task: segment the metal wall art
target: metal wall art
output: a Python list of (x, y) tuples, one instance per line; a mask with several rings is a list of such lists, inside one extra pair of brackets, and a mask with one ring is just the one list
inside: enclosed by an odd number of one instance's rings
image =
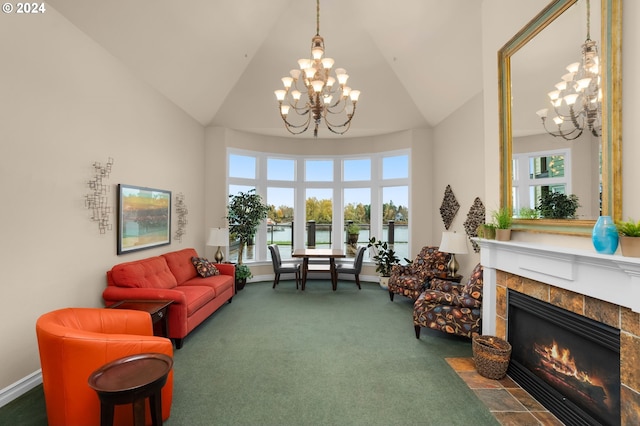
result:
[(460, 207), (460, 206), (450, 186), (451, 185), (447, 185), (442, 203), (440, 207), (440, 213), (446, 230), (448, 230), (452, 222)]
[(94, 174), (93, 178), (88, 183), (91, 192), (85, 196), (85, 207), (91, 211), (91, 220), (97, 222), (100, 234), (105, 234), (107, 230), (112, 230), (112, 225), (110, 222), (111, 207), (107, 195), (110, 187), (104, 181), (110, 175), (114, 161), (113, 158), (109, 158), (107, 162), (104, 166), (99, 162), (93, 162)]
[(470, 239), (473, 237), (477, 237), (477, 230), (479, 225), (485, 223), (485, 207), (479, 197), (476, 197), (473, 204), (470, 209), (467, 215), (467, 218), (464, 223), (464, 227), (467, 235), (474, 249), (474, 252), (478, 253), (480, 249), (479, 245), (474, 241)]
[(175, 199), (175, 210), (177, 218), (177, 228), (174, 234), (174, 237), (177, 241), (182, 242), (182, 236), (186, 234), (186, 230), (188, 210), (184, 201), (184, 193), (177, 193)]

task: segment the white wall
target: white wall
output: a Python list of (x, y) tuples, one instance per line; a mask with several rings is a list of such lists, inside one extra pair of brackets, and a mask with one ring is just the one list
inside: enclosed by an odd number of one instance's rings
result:
[[(446, 186), (450, 185), (460, 207), (451, 224), (449, 231), (465, 233), (464, 223), (476, 197), (480, 198), (488, 213), (497, 206), (487, 205), (484, 193), (484, 155), (483, 132), (484, 118), (482, 109), (483, 105), (483, 94), (478, 94), (438, 125), (434, 130), (435, 145), (432, 162), (434, 189), (432, 215), (434, 241), (435, 245), (439, 245), (442, 232), (446, 230), (439, 210), (445, 193)], [(480, 259), (479, 253), (475, 253), (471, 244), (467, 238), (468, 255), (457, 255), (456, 259), (460, 265), (460, 273), (467, 277)]]
[[(40, 369), (34, 323), (41, 313), (68, 306), (102, 306), (101, 293), (106, 284), (105, 272), (114, 264), (158, 254), (173, 249), (204, 246), (204, 159), (204, 129), (183, 112), (136, 78), (117, 61), (49, 6), (43, 15), (4, 15), (0, 17), (0, 57), (2, 61), (0, 84), (0, 177), (2, 240), (0, 247), (1, 271), (0, 324), (0, 390)], [(101, 235), (84, 204), (95, 161), (105, 163), (110, 156), (116, 161), (109, 182), (111, 205), (115, 212), (116, 183), (154, 187), (183, 193), (189, 211), (187, 232), (181, 243), (116, 257), (116, 214), (111, 214), (114, 231)]]

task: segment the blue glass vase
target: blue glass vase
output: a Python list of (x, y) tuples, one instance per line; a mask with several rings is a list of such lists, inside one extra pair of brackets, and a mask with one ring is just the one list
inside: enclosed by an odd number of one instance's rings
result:
[(617, 229), (614, 222), (610, 216), (600, 216), (595, 225), (592, 232), (592, 241), (595, 249), (598, 253), (605, 254), (612, 254), (617, 250), (619, 239)]

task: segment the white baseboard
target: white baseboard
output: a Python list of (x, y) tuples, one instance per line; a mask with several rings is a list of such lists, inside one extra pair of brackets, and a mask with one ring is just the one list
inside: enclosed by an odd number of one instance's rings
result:
[(40, 369), (1, 390), (0, 391), (0, 408), (42, 383), (42, 373)]

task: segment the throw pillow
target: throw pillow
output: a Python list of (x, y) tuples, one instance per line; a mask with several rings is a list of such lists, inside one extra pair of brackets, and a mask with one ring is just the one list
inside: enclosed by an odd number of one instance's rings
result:
[(191, 260), (198, 273), (201, 277), (207, 277), (211, 276), (220, 275), (220, 273), (213, 262), (211, 262), (205, 258), (193, 257), (192, 256)]

